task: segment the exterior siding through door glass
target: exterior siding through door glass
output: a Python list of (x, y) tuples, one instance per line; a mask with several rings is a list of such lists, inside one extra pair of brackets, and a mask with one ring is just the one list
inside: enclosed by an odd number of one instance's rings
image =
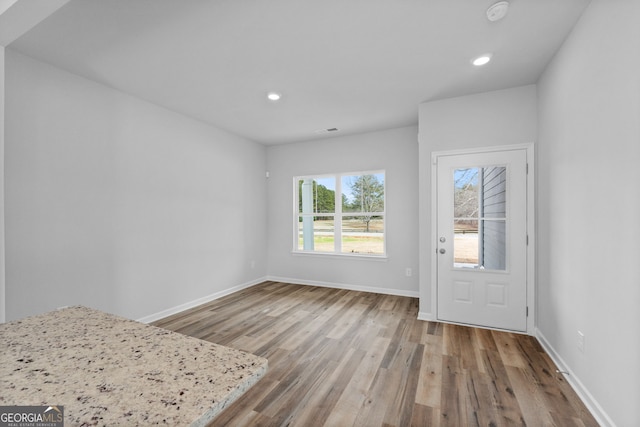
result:
[(506, 268), (506, 250), (505, 221), (501, 219), (506, 218), (506, 169), (503, 167), (490, 167), (482, 169), (481, 206), (480, 218), (491, 218), (482, 222), (482, 264), (486, 269), (503, 270)]

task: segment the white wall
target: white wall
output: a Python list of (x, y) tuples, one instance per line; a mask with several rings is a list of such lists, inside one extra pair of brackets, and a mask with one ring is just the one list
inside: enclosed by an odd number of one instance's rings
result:
[(263, 208), (266, 204), (266, 149), (262, 146), (7, 50), (6, 61), (6, 178), (6, 280), (7, 316), (10, 320), (72, 304), (83, 304), (136, 319), (262, 278), (266, 275), (266, 220)]
[[(603, 422), (624, 426), (640, 426), (640, 190), (640, 48), (640, 2), (633, 0), (594, 0), (544, 73), (539, 83), (539, 320), (538, 325), (541, 336), (558, 359), (562, 360), (572, 372), (572, 379), (582, 385), (610, 419)], [(578, 329), (585, 334), (585, 352), (579, 351), (576, 344)]]
[(424, 103), (419, 106), (420, 212), (420, 317), (426, 319), (435, 319), (435, 301), (432, 297), (433, 291), (431, 260), (432, 230), (432, 206), (431, 153), (438, 151), (478, 148), (529, 143), (534, 143), (537, 136), (536, 89), (535, 85), (514, 88)]
[(4, 46), (0, 46), (0, 323), (4, 323), (6, 314), (5, 311), (6, 307), (5, 290), (5, 274), (4, 221), (4, 157), (5, 111), (5, 50)]
[[(268, 204), (267, 209), (269, 225), (268, 245), (268, 273), (270, 277), (299, 282), (414, 296), (418, 296), (418, 196), (417, 130), (415, 126), (390, 130), (287, 145), (272, 146), (268, 148), (268, 166), (271, 176), (268, 181)], [(388, 259), (384, 261), (362, 258), (292, 255), (293, 198), (293, 176), (374, 170), (385, 169), (386, 195), (386, 238)], [(411, 268), (414, 273), (410, 278), (405, 275), (405, 268)]]

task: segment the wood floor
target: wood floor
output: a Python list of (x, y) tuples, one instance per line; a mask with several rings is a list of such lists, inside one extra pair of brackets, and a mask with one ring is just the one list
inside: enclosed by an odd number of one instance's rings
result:
[(414, 298), (270, 282), (266, 282), (156, 322), (155, 325), (195, 337), (243, 350), (268, 358), (270, 370), (255, 386), (222, 413), (211, 425), (218, 426), (591, 426), (598, 425), (533, 337), (417, 320), (418, 300)]

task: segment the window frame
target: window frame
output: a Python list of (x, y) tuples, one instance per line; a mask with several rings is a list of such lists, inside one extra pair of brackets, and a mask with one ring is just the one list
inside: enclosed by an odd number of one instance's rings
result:
[[(387, 182), (386, 169), (373, 170), (305, 175), (293, 176), (293, 229), (292, 254), (297, 255), (307, 255), (325, 257), (350, 257), (383, 260), (387, 260), (387, 240), (386, 236), (387, 216)], [(342, 199), (342, 178), (348, 176), (378, 175), (382, 173), (384, 190), (383, 199), (383, 210), (379, 212), (343, 212)], [(382, 231), (383, 241), (382, 253), (342, 252), (342, 222), (344, 217), (350, 217), (365, 216), (370, 214), (383, 217), (383, 227)], [(334, 212), (315, 212), (311, 214), (304, 214), (300, 212), (299, 181), (307, 179), (319, 180), (324, 178), (333, 178), (335, 182), (335, 205)], [(299, 249), (299, 219), (304, 215), (333, 217), (334, 250), (330, 252), (324, 251)]]

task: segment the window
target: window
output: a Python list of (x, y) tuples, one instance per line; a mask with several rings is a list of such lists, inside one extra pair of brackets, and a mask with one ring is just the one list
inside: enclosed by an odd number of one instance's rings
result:
[(454, 268), (474, 268), (498, 270), (506, 270), (506, 225), (507, 221), (506, 204), (506, 166), (493, 166), (458, 169), (454, 169)]
[(294, 177), (294, 204), (295, 215), (294, 252), (352, 255), (384, 256), (386, 252), (385, 238), (385, 171), (362, 172), (330, 175)]

